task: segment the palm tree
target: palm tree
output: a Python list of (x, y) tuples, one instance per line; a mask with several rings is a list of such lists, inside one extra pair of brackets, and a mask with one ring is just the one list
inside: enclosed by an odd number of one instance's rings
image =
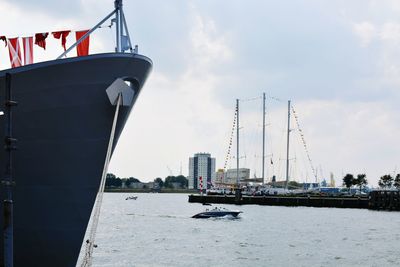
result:
[(350, 187), (354, 184), (354, 180), (355, 180), (353, 175), (351, 174), (346, 174), (344, 178), (343, 179), (343, 185), (345, 185), (348, 189), (350, 192)]
[(392, 186), (393, 182), (393, 177), (390, 175), (383, 175), (380, 179), (378, 183), (381, 188), (390, 188)]
[(400, 189), (400, 174), (397, 174), (395, 179), (394, 180), (394, 184), (393, 185), (398, 189)]
[(359, 186), (360, 188), (360, 195), (361, 193), (362, 187), (368, 184), (368, 182), (366, 178), (366, 174), (358, 174), (356, 179), (355, 180), (355, 184)]

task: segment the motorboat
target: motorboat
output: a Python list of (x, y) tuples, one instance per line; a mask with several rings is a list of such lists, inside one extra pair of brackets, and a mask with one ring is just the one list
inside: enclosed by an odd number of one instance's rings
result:
[(137, 198), (137, 196), (130, 196), (125, 199), (126, 200), (136, 200)]
[(237, 217), (243, 211), (233, 210), (229, 210), (225, 208), (217, 207), (216, 207), (212, 209), (207, 209), (203, 212), (201, 212), (191, 217), (194, 218), (211, 218), (228, 216)]

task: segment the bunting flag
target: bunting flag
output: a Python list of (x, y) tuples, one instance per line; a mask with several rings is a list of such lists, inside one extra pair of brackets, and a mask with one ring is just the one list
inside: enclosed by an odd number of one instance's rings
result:
[(312, 170), (314, 176), (317, 180), (317, 173), (314, 167), (308, 150), (304, 135), (300, 127), (299, 121), (298, 118), (296, 111), (295, 111), (293, 106), (291, 106), (292, 111), (295, 118), (296, 124), (300, 134), (301, 139), (303, 143), (304, 148), (310, 164), (310, 166)]
[(46, 49), (46, 38), (48, 37), (48, 33), (38, 33), (36, 34), (35, 35), (35, 44), (43, 48), (44, 49)]
[(18, 67), (22, 65), (21, 58), (20, 47), (18, 37), (14, 38), (10, 38), (8, 39), (9, 53), (11, 65), (12, 68)]
[[(82, 42), (78, 44), (77, 49), (77, 55), (80, 56), (87, 56), (89, 53), (89, 44), (90, 38), (89, 40), (90, 35), (88, 35)], [(90, 30), (86, 30), (82, 31), (76, 31), (76, 41), (77, 41), (86, 34)]]
[(23, 37), (22, 39), (23, 43), (24, 53), (24, 63), (25, 65), (32, 64), (33, 62), (33, 37)]
[(61, 42), (62, 46), (64, 49), (65, 52), (66, 50), (66, 39), (67, 37), (71, 31), (69, 30), (65, 31), (52, 32), (53, 37), (57, 39), (60, 39), (61, 37)]
[(227, 152), (225, 159), (224, 167), (224, 171), (226, 170), (229, 158), (230, 158), (231, 149), (233, 142), (233, 137), (236, 123), (237, 117), (237, 108), (236, 106), (234, 117), (231, 133), (229, 144)]
[[(21, 47), (19, 41), (19, 37), (11, 38), (7, 38), (6, 36), (0, 35), (0, 41), (5, 41), (5, 47), (9, 46), (8, 47), (11, 66), (13, 68), (18, 67), (23, 65), (22, 63), (26, 65), (33, 64), (33, 49), (34, 51), (33, 43), (33, 39), (35, 37), (34, 44), (39, 46), (45, 50), (46, 48), (46, 40), (50, 32), (46, 32), (42, 33), (36, 33), (34, 37), (22, 37), (23, 46), (24, 52), (23, 56), (24, 62), (22, 62), (21, 52)], [(77, 46), (77, 56), (87, 56), (89, 53), (90, 35), (87, 35)], [(66, 52), (66, 37), (70, 34), (71, 30), (62, 31), (52, 32), (50, 33), (57, 39), (61, 39), (61, 44)], [(75, 31), (77, 41), (90, 31), (88, 30), (81, 31)]]
[(6, 36), (0, 36), (0, 40), (1, 40), (5, 42), (5, 48), (7, 45), (7, 41)]
[(203, 190), (203, 180), (202, 176), (199, 177), (199, 181), (200, 185), (199, 183), (200, 191), (201, 193)]

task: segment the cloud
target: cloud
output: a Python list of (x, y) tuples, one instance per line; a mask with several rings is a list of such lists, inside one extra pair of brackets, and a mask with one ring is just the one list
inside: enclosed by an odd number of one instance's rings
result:
[(231, 50), (228, 44), (227, 36), (220, 33), (217, 29), (214, 21), (203, 17), (198, 14), (194, 16), (194, 24), (192, 29), (190, 33), (190, 37), (192, 49), (192, 53), (193, 59), (197, 62), (197, 66), (201, 68), (205, 71), (209, 71), (209, 68), (215, 65), (220, 66), (218, 63), (232, 60), (233, 55)]
[[(347, 173), (359, 174), (366, 173), (370, 184), (376, 185), (379, 177), (393, 171), (398, 164), (400, 149), (397, 134), (400, 130), (400, 126), (394, 122), (400, 121), (400, 116), (397, 109), (381, 101), (369, 102), (360, 101), (346, 102), (335, 100), (304, 100), (292, 102), (297, 115), (314, 168), (318, 170), (318, 177), (320, 181), (324, 178), (329, 180), (329, 174), (333, 172), (337, 184), (341, 184), (343, 175)], [(268, 159), (266, 163), (268, 179), (275, 174), (278, 180), (285, 180), (287, 106), (286, 102), (278, 102), (268, 99), (267, 104), (267, 150)], [(243, 128), (241, 132), (241, 156), (248, 155), (242, 161), (257, 174), (261, 174), (261, 128), (262, 122), (261, 109), (254, 111), (248, 108), (255, 105), (260, 108), (261, 101), (257, 100), (248, 104), (243, 103), (241, 124)], [(290, 179), (298, 181), (314, 181), (313, 175), (293, 113), (291, 117), (290, 160)], [(273, 165), (269, 164), (271, 155), (274, 163)]]
[(335, 173), (336, 177), (340, 177), (341, 171), (353, 173), (367, 173), (370, 182), (376, 185), (380, 176), (392, 171), (398, 163), (400, 150), (398, 139), (396, 135), (400, 128), (394, 121), (400, 121), (400, 117), (396, 108), (389, 106), (384, 102), (365, 102), (353, 101), (352, 103), (335, 101), (307, 101), (298, 104), (299, 110), (309, 114), (307, 117), (303, 117), (305, 130), (310, 144), (310, 148), (315, 159), (316, 164), (321, 164), (326, 169)]
[[(311, 2), (293, 1), (289, 10), (286, 3), (274, 1), (255, 1), (245, 4), (241, 1), (163, 1), (151, 0), (147, 2), (124, 2), (124, 8), (133, 43), (139, 45), (139, 52), (153, 59), (154, 69), (138, 101), (122, 135), (111, 165), (111, 171), (122, 176), (135, 176), (144, 180), (151, 180), (158, 176), (164, 177), (169, 174), (167, 165), (177, 174), (181, 164), (185, 175), (188, 157), (197, 152), (211, 152), (217, 159), (217, 166), (222, 166), (229, 140), (236, 98), (246, 99), (261, 95), (262, 91), (282, 99), (292, 99), (298, 111), (312, 158), (316, 166), (321, 166), (326, 177), (331, 169), (339, 178), (341, 170), (357, 173), (365, 170), (370, 177), (375, 177), (394, 168), (394, 161), (399, 162), (398, 150), (399, 142), (391, 133), (399, 131), (398, 125), (400, 110), (396, 100), (400, 98), (400, 29), (400, 5), (395, 1), (352, 1)], [(38, 3), (26, 0), (15, 2), (0, 0), (1, 24), (6, 35), (31, 33), (69, 28), (80, 29), (92, 26), (111, 11), (113, 5), (106, 0), (78, 0), (62, 4), (46, 1)], [(260, 102), (242, 102), (243, 143), (249, 156), (242, 161), (254, 170), (260, 166)], [(274, 171), (278, 172), (278, 163), (284, 156), (284, 141), (286, 113), (285, 102), (268, 105), (270, 117), (269, 145), (277, 158)], [(114, 35), (110, 29), (100, 29), (91, 40), (92, 52), (114, 51)], [(35, 50), (35, 60), (51, 60), (63, 52), (58, 40), (49, 37), (49, 50)], [(2, 48), (0, 43), (0, 68), (9, 67), (8, 50)], [(294, 143), (292, 149), (301, 155), (302, 146)], [(306, 171), (298, 169), (296, 176), (304, 178)], [(278, 132), (274, 134), (273, 125), (278, 125)], [(75, 38), (69, 37), (67, 45)]]
[[(195, 153), (206, 150), (214, 155), (225, 149), (228, 129), (233, 111), (224, 109), (217, 101), (214, 93), (220, 78), (209, 70), (217, 67), (232, 59), (234, 53), (230, 50), (228, 40), (220, 33), (213, 21), (196, 13), (195, 8), (190, 12), (194, 12), (189, 36), (190, 40), (186, 53), (187, 69), (177, 77), (168, 75), (155, 68), (140, 97), (118, 145), (110, 166), (110, 171), (122, 176), (134, 176), (146, 180), (151, 180), (160, 175), (160, 170), (165, 171), (170, 168), (177, 174), (179, 168), (178, 164), (183, 163), (184, 172), (187, 172), (188, 158)], [(130, 153), (125, 147), (133, 147), (141, 153)], [(137, 166), (132, 168), (132, 163)]]
[(353, 25), (353, 29), (356, 35), (360, 38), (362, 47), (367, 47), (373, 40), (377, 36), (377, 32), (375, 27), (372, 23), (368, 22), (364, 22), (360, 23), (357, 23)]
[(358, 23), (353, 23), (353, 30), (356, 36), (360, 39), (361, 45), (364, 48), (370, 45), (374, 41), (379, 41), (384, 44), (400, 45), (400, 23), (392, 22), (386, 22), (381, 25), (375, 25), (371, 22), (365, 21), (364, 22)]
[[(201, 11), (191, 4), (185, 20), (189, 18), (187, 34), (175, 40), (177, 45), (184, 45), (184, 50), (176, 55), (178, 63), (186, 68), (174, 75), (166, 68), (155, 69), (134, 111), (126, 133), (134, 133), (134, 128), (145, 125), (140, 131), (140, 138), (129, 138), (129, 145), (123, 145), (125, 141), (121, 140), (121, 147), (133, 147), (143, 153), (139, 156), (131, 155), (131, 162), (138, 162), (138, 167), (128, 167), (128, 157), (119, 156), (114, 159), (112, 169), (123, 176), (133, 174), (146, 180), (153, 179), (161, 173), (168, 174), (167, 165), (177, 174), (181, 161), (186, 174), (188, 157), (197, 152), (211, 152), (217, 159), (217, 167), (223, 167), (232, 124), (235, 98), (247, 98), (260, 95), (263, 90), (274, 96), (293, 99), (314, 165), (327, 179), (331, 171), (340, 185), (342, 173), (367, 173), (370, 183), (376, 185), (379, 176), (393, 170), (399, 158), (397, 148), (399, 143), (394, 134), (400, 130), (394, 122), (399, 120), (399, 110), (394, 103), (397, 92), (394, 85), (397, 68), (387, 67), (396, 63), (397, 54), (393, 54), (394, 41), (384, 37), (391, 31), (395, 31), (397, 27), (377, 23), (361, 17), (360, 23), (331, 22), (333, 18), (320, 18), (319, 24), (307, 22), (297, 19), (298, 24), (295, 28), (275, 23), (273, 11), (265, 24), (261, 18), (251, 18), (265, 29), (271, 27), (272, 34), (256, 27), (253, 31), (249, 29), (255, 25), (224, 20), (226, 16), (210, 17), (203, 5)], [(242, 125), (243, 144), (241, 155), (248, 154), (241, 163), (260, 175), (261, 114), (259, 104), (243, 102)], [(284, 175), (286, 103), (270, 103), (267, 154), (274, 153), (274, 166), (268, 165), (267, 174), (275, 173), (281, 179)], [(312, 179), (310, 168), (297, 132), (293, 131), (292, 150), (298, 160), (291, 160), (291, 177), (299, 181)], [(314, 42), (306, 42), (307, 35)], [(228, 165), (234, 167), (235, 163), (230, 161)], [(150, 98), (152, 105), (146, 106)], [(236, 18), (230, 13), (229, 19)], [(213, 11), (215, 16), (221, 13)], [(358, 39), (352, 39), (353, 33)], [(389, 73), (393, 82), (389, 82)], [(294, 58), (298, 65), (293, 65)], [(180, 62), (183, 54), (184, 62)], [(304, 28), (307, 34), (303, 36)]]
[(383, 25), (379, 36), (382, 41), (389, 42), (394, 42), (395, 44), (399, 44), (400, 42), (400, 24), (398, 23), (388, 22)]
[(80, 0), (59, 1), (47, 0), (42, 0), (38, 1), (32, 0), (21, 0), (17, 1), (3, 0), (0, 1), (1, 5), (13, 5), (17, 7), (22, 10), (24, 14), (28, 14), (33, 12), (36, 13), (46, 13), (51, 14), (55, 16), (60, 19), (64, 19), (70, 17), (74, 17), (81, 11)]

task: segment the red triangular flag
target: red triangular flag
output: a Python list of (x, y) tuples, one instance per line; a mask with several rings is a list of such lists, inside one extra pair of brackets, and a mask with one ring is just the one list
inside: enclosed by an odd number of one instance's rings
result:
[(46, 49), (46, 41), (45, 41), (48, 36), (48, 33), (39, 33), (35, 34), (35, 44), (43, 48), (44, 49)]
[(24, 56), (24, 63), (25, 65), (32, 64), (33, 62), (33, 37), (23, 37), (22, 40), (23, 40)]
[(71, 30), (66, 30), (68, 31), (64, 31), (52, 32), (54, 38), (59, 39), (60, 39), (61, 36), (61, 42), (64, 49), (65, 50), (66, 50), (66, 46), (65, 48), (66, 42), (66, 37), (69, 35), (70, 31)]
[[(90, 38), (89, 40), (90, 35), (88, 35), (79, 45), (78, 43), (77, 50), (77, 55), (80, 56), (87, 56), (89, 53), (89, 44)], [(88, 32), (89, 32), (89, 30), (86, 30), (82, 31), (77, 31), (76, 34), (76, 39), (77, 41)]]
[(11, 65), (12, 68), (18, 67), (22, 65), (21, 58), (20, 47), (18, 37), (14, 38), (10, 38), (8, 39), (9, 53)]

